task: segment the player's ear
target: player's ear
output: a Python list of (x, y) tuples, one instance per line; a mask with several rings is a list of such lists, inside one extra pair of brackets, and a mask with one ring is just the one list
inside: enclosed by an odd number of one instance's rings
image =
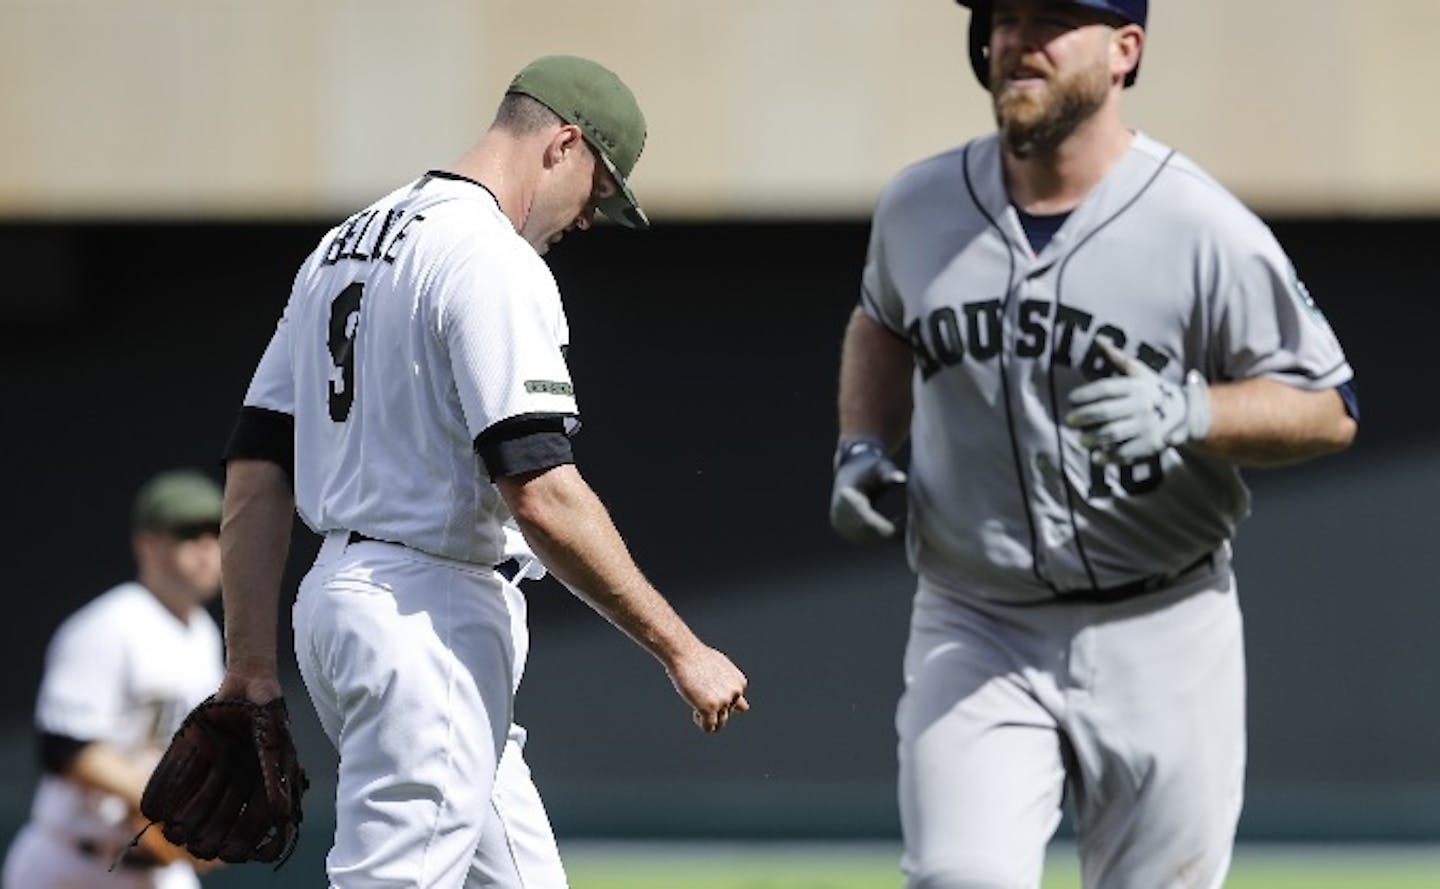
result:
[(545, 162), (547, 167), (554, 167), (578, 150), (584, 150), (583, 136), (579, 128), (571, 124), (566, 124), (559, 127), (553, 134), (546, 148)]
[(1124, 80), (1139, 64), (1145, 37), (1143, 29), (1136, 24), (1126, 24), (1115, 29), (1111, 36), (1110, 49), (1110, 65), (1112, 76)]

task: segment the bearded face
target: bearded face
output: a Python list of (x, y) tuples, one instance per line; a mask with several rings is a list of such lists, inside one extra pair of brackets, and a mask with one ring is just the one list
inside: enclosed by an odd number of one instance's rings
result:
[(1061, 0), (996, 0), (990, 10), (989, 79), (997, 125), (1008, 151), (1019, 158), (1052, 155), (1078, 128), (1102, 109), (1128, 73), (1115, 63), (1132, 55), (1137, 63), (1144, 31), (1104, 11)]
[(994, 111), (999, 131), (1007, 148), (1018, 158), (1051, 154), (1077, 129), (1103, 106), (1112, 87), (1112, 78), (1106, 57), (1102, 54), (1067, 71), (1057, 71), (1043, 53), (1031, 53), (1010, 58), (998, 58), (992, 63), (991, 84)]

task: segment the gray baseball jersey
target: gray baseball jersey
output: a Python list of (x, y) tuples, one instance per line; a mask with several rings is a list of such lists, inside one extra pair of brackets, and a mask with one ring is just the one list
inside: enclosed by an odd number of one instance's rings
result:
[(1037, 255), (1032, 251), (1002, 181), (999, 139), (992, 135), (911, 166), (886, 187), (876, 210), (861, 293), (865, 312), (911, 345), (916, 361), (911, 442), (909, 556), (917, 572), (948, 587), (978, 589), (997, 601), (1039, 601), (1173, 575), (1223, 547), (1248, 509), (1248, 493), (1233, 465), (1185, 446), (1132, 465), (1101, 467), (1062, 420), (1072, 388), (1114, 371), (1095, 342), (1102, 337), (1178, 384), (1192, 367), (1214, 382), (1265, 376), (1306, 389), (1335, 388), (1353, 376), (1339, 343), (1268, 228), (1225, 189), (1176, 151), (1138, 133), (1129, 150)]

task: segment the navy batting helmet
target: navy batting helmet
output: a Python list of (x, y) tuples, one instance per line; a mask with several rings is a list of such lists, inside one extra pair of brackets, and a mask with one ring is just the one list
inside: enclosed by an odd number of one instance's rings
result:
[[(972, 12), (969, 32), (970, 56), (972, 67), (982, 86), (989, 88), (989, 64), (987, 52), (991, 29), (991, 16), (993, 0), (955, 0), (958, 4), (970, 8)], [(1073, 5), (1082, 6), (1112, 14), (1125, 21), (1145, 27), (1148, 13), (1148, 0), (1065, 0)], [(1127, 75), (1124, 86), (1129, 87), (1135, 82), (1139, 67), (1138, 62), (1136, 68)]]

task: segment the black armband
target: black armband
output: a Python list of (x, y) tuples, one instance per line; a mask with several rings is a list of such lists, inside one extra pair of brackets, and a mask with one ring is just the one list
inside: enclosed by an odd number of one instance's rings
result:
[(491, 426), (475, 438), (474, 447), (484, 463), (488, 474), (494, 479), (547, 469), (574, 462), (573, 452), (569, 438), (565, 430), (565, 415), (530, 414), (505, 419)]
[(244, 406), (240, 410), (225, 449), (223, 457), (225, 461), (236, 459), (257, 459), (264, 460), (280, 465), (293, 485), (294, 469), (294, 418), (290, 414), (252, 406)]
[(65, 735), (40, 731), (37, 738), (37, 748), (41, 769), (45, 772), (57, 775), (64, 775), (70, 768), (81, 751), (92, 742), (73, 738)]

